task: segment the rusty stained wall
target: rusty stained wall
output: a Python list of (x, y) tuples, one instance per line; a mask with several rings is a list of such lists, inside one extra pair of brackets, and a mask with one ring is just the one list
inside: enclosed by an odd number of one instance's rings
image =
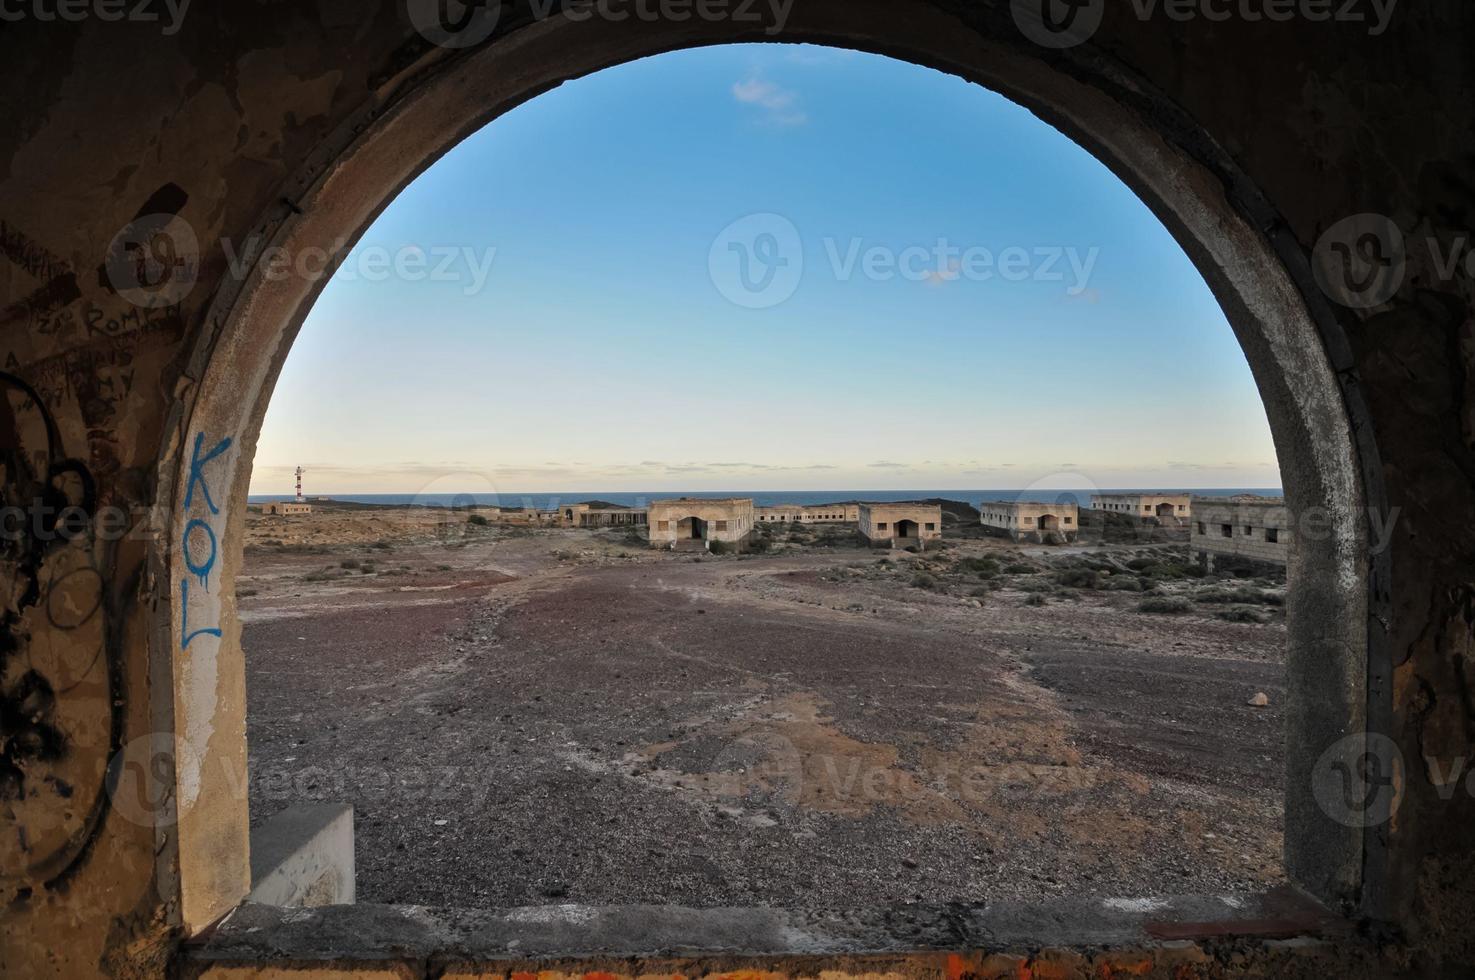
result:
[[(292, 210), (299, 175), (326, 164), (347, 127), (410, 86), (433, 51), (409, 27), (398, 3), (349, 0), (196, 4), (178, 35), (164, 37), (154, 24), (7, 22), (0, 47), (11, 82), (0, 95), (0, 369), (8, 373), (0, 429), (7, 502), (73, 504), (90, 518), (76, 534), (38, 533), (3, 550), (5, 617), (0, 693), (9, 723), (2, 761), (0, 973), (10, 976), (162, 976), (178, 894), (171, 864), (170, 800), (108, 798), (102, 784), (107, 759), (170, 725), (169, 668), (148, 655), (177, 584), (162, 580), (154, 546), (169, 520), (160, 480), (189, 450), (181, 435), (214, 326), (205, 313), (255, 230)], [(1432, 243), (1448, 256), (1475, 230), (1475, 134), (1470, 126), (1475, 5), (1452, 2), (1403, 3), (1383, 36), (1328, 23), (1135, 23), (1126, 4), (1110, 4), (1094, 43), (1073, 53), (1043, 52), (1040, 57), (1102, 84), (1205, 160), (1223, 152), (1267, 199), (1259, 223), (1285, 255), (1304, 257), (1325, 230), (1348, 215), (1374, 210), (1391, 216), (1408, 238), (1409, 275), (1395, 300), (1371, 312), (1321, 305), (1348, 338), (1331, 356), (1369, 412), (1363, 444), (1397, 514), (1387, 566), (1377, 576), (1379, 651), (1393, 662), (1391, 733), (1405, 763), (1396, 816), (1383, 828), (1390, 879), (1377, 901), (1421, 956), (1475, 962), (1475, 800), (1436, 782), (1475, 740), (1475, 524), (1448, 515), (1475, 513), (1475, 335), (1468, 272), (1442, 273)], [(177, 214), (202, 244), (189, 289), (162, 307), (135, 306), (105, 274), (109, 242), (135, 217)], [(1022, 46), (1004, 3), (936, 0), (935, 6), (960, 17), (959, 63), (971, 31)], [(891, 44), (884, 17), (872, 14), (854, 30), (884, 50)], [(503, 28), (514, 33), (527, 18), (524, 7), (509, 5)], [(1178, 130), (1180, 107), (1211, 136)], [(117, 515), (123, 530), (101, 531), (102, 514)]]

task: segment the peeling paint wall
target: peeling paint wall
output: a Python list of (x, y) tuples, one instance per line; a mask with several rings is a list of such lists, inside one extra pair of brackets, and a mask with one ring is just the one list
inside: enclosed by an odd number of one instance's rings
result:
[[(5, 505), (50, 513), (1, 551), (0, 701), (7, 722), (0, 762), (0, 972), (7, 976), (162, 977), (180, 933), (202, 927), (246, 892), (244, 702), (231, 588), (255, 434), (281, 360), (320, 281), (259, 285), (254, 258), (273, 237), (355, 235), (390, 194), (444, 149), (447, 124), (471, 126), (564, 76), (690, 43), (766, 36), (743, 24), (531, 23), (527, 7), (509, 3), (487, 56), (434, 49), (393, 2), (246, 0), (193, 7), (176, 35), (142, 23), (6, 23), (0, 51), (10, 82), (0, 93), (0, 451)], [(1288, 505), (1348, 501), (1333, 538), (1291, 573), (1306, 584), (1293, 610), (1292, 697), (1327, 706), (1363, 696), (1390, 780), (1389, 817), (1366, 828), (1326, 824), (1327, 852), (1309, 849), (1290, 866), (1333, 894), (1364, 880), (1363, 911), (1389, 921), (1417, 965), (1475, 961), (1475, 801), (1450, 768), (1475, 756), (1475, 525), (1448, 517), (1475, 511), (1475, 291), (1467, 264), (1449, 262), (1475, 235), (1475, 131), (1463, 124), (1474, 101), (1475, 5), (1404, 2), (1381, 35), (1345, 23), (1134, 20), (1131, 4), (1109, 4), (1096, 36), (1076, 49), (1044, 50), (1024, 40), (1006, 2), (947, 0), (797, 0), (784, 39), (830, 40), (913, 56), (1006, 88), (1109, 160), (1156, 207), (1224, 302), (1257, 375), (1287, 473)], [(1389, 301), (1364, 308), (1317, 288), (1317, 244), (1352, 215), (1385, 214), (1405, 245), (1404, 276)], [(1078, 954), (958, 967), (957, 976), (1072, 975), (1105, 967)], [(1309, 745), (1362, 722), (1339, 707), (1291, 720)], [(1232, 267), (1236, 217), (1280, 265)], [(1322, 344), (1301, 344), (1274, 321), (1292, 307), (1314, 319)], [(1288, 802), (1293, 825), (1326, 819), (1310, 792)], [(1368, 552), (1367, 507), (1388, 526), (1386, 549)], [(1271, 973), (1255, 956), (1199, 975)], [(1372, 581), (1361, 614), (1345, 597), (1365, 576)], [(1369, 637), (1370, 671), (1358, 677), (1362, 635)], [(1358, 868), (1342, 859), (1348, 846), (1364, 848)]]

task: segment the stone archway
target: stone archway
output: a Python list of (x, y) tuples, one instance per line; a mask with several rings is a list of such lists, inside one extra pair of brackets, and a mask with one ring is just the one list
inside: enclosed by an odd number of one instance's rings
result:
[[(854, 47), (907, 58), (981, 83), (1036, 111), (1103, 161), (1147, 202), (1187, 251), (1225, 309), (1257, 378), (1283, 465), (1286, 492), (1292, 508), (1326, 507), (1332, 523), (1324, 538), (1306, 542), (1292, 571), (1300, 594), (1290, 609), (1292, 692), (1289, 729), (1287, 868), (1298, 883), (1327, 900), (1357, 902), (1367, 859), (1362, 831), (1328, 821), (1312, 799), (1311, 767), (1328, 745), (1367, 726), (1367, 567), (1364, 523), (1365, 477), (1342, 388), (1327, 354), (1329, 322), (1314, 322), (1303, 286), (1311, 281), (1300, 254), (1266, 234), (1262, 200), (1251, 184), (1173, 104), (1139, 88), (1131, 99), (1115, 97), (1130, 88), (1110, 71), (1067, 70), (1029, 48), (988, 39), (922, 0), (818, 0), (797, 7), (783, 38)], [(212, 922), (246, 893), (246, 814), (229, 789), (244, 767), (244, 699), (239, 632), (229, 597), (240, 552), (241, 522), (254, 445), (272, 388), (291, 342), (326, 279), (271, 278), (259, 261), (244, 279), (218, 291), (194, 359), (203, 371), (185, 406), (184, 453), (160, 460), (160, 485), (172, 498), (170, 540), (182, 540), (193, 526), (211, 530), (210, 554), (174, 548), (158, 557), (171, 582), (187, 581), (209, 562), (219, 588), (172, 595), (168, 608), (176, 730), (181, 741), (179, 852), (184, 923), (192, 931)], [(635, 24), (551, 17), (466, 51), (432, 51), (400, 93), (335, 133), (291, 184), (298, 191), (289, 208), (275, 207), (256, 223), (263, 242), (296, 254), (322, 249), (336, 263), (392, 197), (467, 134), (553, 84), (634, 58), (695, 45), (764, 37), (726, 23)]]

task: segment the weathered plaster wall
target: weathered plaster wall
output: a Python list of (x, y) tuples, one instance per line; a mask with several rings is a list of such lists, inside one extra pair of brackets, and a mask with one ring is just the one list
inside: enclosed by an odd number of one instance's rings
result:
[[(5, 23), (0, 44), (0, 258), (0, 368), (10, 377), (0, 416), (6, 502), (76, 503), (91, 519), (71, 537), (45, 530), (4, 548), (0, 695), (8, 716), (0, 799), (0, 973), (9, 976), (160, 976), (191, 894), (204, 913), (246, 888), (244, 826), (237, 807), (244, 764), (242, 680), (223, 651), (236, 641), (228, 557), (240, 548), (239, 496), (254, 448), (254, 426), (223, 432), (194, 406), (234, 394), (257, 423), (296, 322), (219, 338), (241, 283), (226, 261), (258, 236), (316, 220), (353, 235), (382, 203), (355, 185), (333, 198), (333, 163), (357, 134), (407, 99), (448, 59), (411, 30), (399, 3), (351, 0), (196, 4), (177, 35), (140, 23)], [(1474, 97), (1475, 5), (1447, 0), (1400, 4), (1385, 34), (1338, 23), (1134, 20), (1131, 4), (1110, 3), (1091, 43), (1058, 52), (1024, 42), (1002, 1), (797, 2), (787, 38), (828, 39), (922, 57), (984, 79), (1010, 58), (1031, 66), (1010, 78), (1035, 92), (1065, 91), (1067, 78), (1101, 91), (1100, 113), (1122, 110), (1162, 135), (1163, 145), (1194, 160), (1205, 204), (1243, 216), (1286, 265), (1295, 293), (1263, 300), (1306, 304), (1355, 424), (1364, 483), (1327, 481), (1329, 442), (1315, 420), (1275, 430), (1288, 485), (1374, 507), (1392, 520), (1386, 548), (1373, 555), (1345, 553), (1306, 584), (1296, 617), (1336, 608), (1335, 579), (1359, 562), (1371, 570), (1369, 716), (1400, 761), (1394, 814), (1367, 833), (1365, 910), (1388, 920), (1422, 963), (1475, 962), (1475, 798), (1444, 780), (1475, 742), (1475, 525), (1449, 516), (1475, 513), (1475, 326), (1468, 265), (1443, 270), (1438, 256), (1461, 255), (1475, 226), (1475, 131), (1466, 123)], [(1368, 310), (1337, 305), (1316, 289), (1309, 256), (1322, 234), (1350, 215), (1374, 211), (1390, 216), (1406, 236), (1408, 273), (1391, 301)], [(157, 214), (179, 216), (200, 246), (198, 256), (161, 254), (183, 292), (140, 306), (108, 274), (109, 243), (133, 219)], [(1318, 358), (1242, 328), (1247, 300), (1231, 294), (1211, 243), (1183, 239), (1240, 330), (1272, 420), (1294, 419)], [(628, 23), (580, 28), (601, 33), (602, 58), (575, 44), (547, 48), (547, 64), (569, 51), (567, 73), (687, 43), (762, 37), (751, 27)], [(507, 4), (498, 45), (537, 36), (524, 6)], [(381, 155), (391, 189), (429, 161)], [(1362, 682), (1331, 669), (1296, 698)], [(521, 67), (504, 81), (526, 96), (548, 82)], [(219, 855), (177, 874), (181, 833), (194, 854)], [(185, 533), (202, 574), (177, 575)], [(208, 366), (239, 363), (252, 369), (205, 383)], [(179, 755), (151, 751), (157, 732), (169, 748), (181, 713)], [(189, 753), (202, 749), (224, 768), (195, 772)], [(124, 793), (103, 792), (109, 758)], [(1134, 152), (1097, 134), (1090, 149)], [(463, 112), (491, 115), (508, 103), (491, 100)], [(1177, 234), (1194, 217), (1161, 212)], [(1330, 633), (1317, 660), (1346, 642)], [(309, 190), (324, 203), (298, 216)], [(291, 286), (310, 299), (320, 284)], [(1122, 175), (1142, 190), (1150, 177)]]
[[(1284, 566), (1288, 564), (1295, 530), (1291, 516), (1282, 502), (1215, 502), (1199, 498), (1194, 502), (1194, 514), (1190, 537), (1190, 549), (1196, 553), (1237, 556)], [(1275, 530), (1277, 541), (1270, 541), (1267, 531)], [(1223, 529), (1227, 526), (1230, 532), (1226, 537)]]
[(896, 522), (909, 521), (916, 525), (914, 539), (908, 543), (922, 543), (938, 540), (942, 538), (941, 505), (897, 503), (861, 503), (858, 508), (858, 523), (860, 533), (871, 543), (899, 542), (896, 533)]
[(1145, 520), (1157, 520), (1157, 509), (1163, 505), (1171, 506), (1174, 519), (1186, 520), (1191, 512), (1191, 494), (1102, 494), (1090, 496), (1090, 509), (1111, 513), (1124, 514)]
[[(1019, 501), (1015, 502), (985, 502), (980, 503), (980, 524), (1005, 534), (1016, 541), (1040, 542), (1052, 537), (1056, 540), (1075, 541), (1079, 532), (1079, 507), (1075, 504)], [(1054, 522), (1055, 526), (1042, 531), (1039, 526), (1041, 518)]]
[(760, 522), (777, 523), (854, 523), (859, 520), (860, 505), (852, 503), (835, 503), (811, 505), (781, 505), (756, 508), (756, 520)]
[(681, 499), (651, 501), (647, 511), (648, 535), (652, 547), (671, 547), (680, 541), (680, 521), (693, 518), (706, 522), (705, 540), (739, 545), (753, 531), (755, 524), (755, 509), (752, 498), (710, 499)]

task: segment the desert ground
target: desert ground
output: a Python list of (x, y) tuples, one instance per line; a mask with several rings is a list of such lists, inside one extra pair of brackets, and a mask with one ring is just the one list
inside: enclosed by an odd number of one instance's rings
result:
[(1181, 543), (1022, 547), (952, 526), (942, 548), (921, 554), (865, 549), (842, 530), (775, 534), (765, 554), (702, 556), (653, 551), (626, 532), (485, 527), (456, 512), (319, 505), (311, 516), (248, 518), (245, 569), (237, 584), (248, 670), (252, 823), (296, 802), (339, 801), (355, 807), (358, 901), (429, 905), (508, 906), (560, 903), (865, 907), (907, 902), (979, 902), (1066, 894), (1116, 896), (1236, 892), (1280, 885), (1284, 587), (1269, 579), (1217, 581), (1194, 576)]

